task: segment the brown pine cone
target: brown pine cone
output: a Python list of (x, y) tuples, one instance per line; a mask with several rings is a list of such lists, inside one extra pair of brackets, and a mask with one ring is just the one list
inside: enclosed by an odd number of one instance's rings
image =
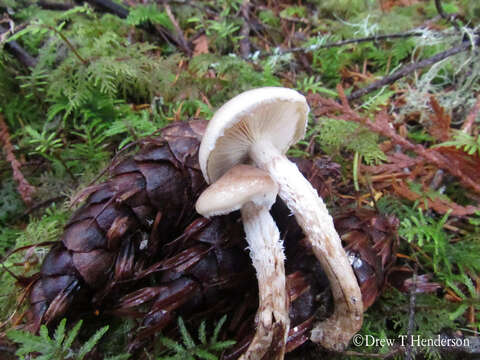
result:
[[(74, 214), (66, 226), (61, 241), (51, 249), (34, 281), (27, 287), (30, 291), (29, 327), (36, 332), (41, 324), (53, 324), (68, 313), (68, 317), (87, 317), (96, 314), (127, 316), (139, 319), (139, 329), (135, 329), (128, 350), (133, 351), (144, 346), (153, 334), (168, 327), (178, 314), (192, 321), (210, 314), (232, 313), (226, 336), (237, 338), (238, 344), (224, 355), (224, 359), (234, 359), (246, 349), (254, 332), (253, 318), (256, 311), (257, 289), (254, 271), (246, 251), (243, 229), (238, 213), (209, 220), (201, 217), (194, 210), (195, 201), (206, 186), (198, 164), (198, 148), (207, 122), (198, 121), (187, 123), (175, 123), (163, 129), (158, 137), (142, 140), (138, 153), (111, 166), (108, 180), (83, 191), (85, 202)], [(303, 239), (302, 231), (284, 204), (278, 201), (271, 210), (285, 240), (290, 306), (291, 327), (286, 350), (291, 351), (306, 342), (319, 304), (318, 295), (328, 289), (328, 282), (319, 263)], [(294, 159), (302, 172), (323, 198), (328, 194), (327, 179), (340, 179), (339, 165), (319, 158), (315, 161)], [(338, 220), (343, 233), (356, 229), (344, 221), (354, 215), (350, 214)], [(362, 252), (351, 245), (353, 251)]]

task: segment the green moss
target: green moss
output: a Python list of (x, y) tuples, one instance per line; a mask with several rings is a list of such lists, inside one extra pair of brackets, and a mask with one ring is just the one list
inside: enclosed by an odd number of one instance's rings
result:
[[(56, 206), (52, 205), (41, 218), (37, 218), (31, 217), (26, 227), (22, 230), (11, 228), (2, 229), (0, 232), (0, 242), (7, 241), (11, 242), (15, 237), (15, 242), (7, 250), (38, 244), (44, 242), (51, 242), (59, 239), (69, 215), (69, 211)], [(28, 276), (39, 270), (38, 269), (49, 250), (49, 246), (40, 246), (38, 247), (32, 247), (23, 251), (17, 252), (10, 256), (3, 262), (3, 266), (13, 273), (23, 276)], [(6, 271), (2, 269), (0, 273), (0, 289), (2, 289), (0, 299), (0, 311), (2, 321), (7, 319), (17, 308), (17, 297), (21, 289), (16, 283), (16, 280)]]
[[(378, 79), (408, 63), (426, 58), (458, 44), (464, 34), (456, 34), (448, 22), (441, 20), (427, 29), (415, 28), (438, 15), (433, 1), (416, 2), (413, 6), (397, 6), (384, 11), (376, 0), (310, 0), (273, 7), (268, 4), (250, 8), (250, 35), (251, 53), (246, 60), (239, 55), (240, 29), (243, 24), (240, 0), (172, 2), (170, 6), (188, 42), (206, 34), (209, 53), (187, 58), (176, 46), (174, 40), (164, 41), (148, 24), (161, 25), (176, 37), (176, 32), (161, 5), (137, 6), (126, 20), (95, 11), (87, 5), (64, 12), (41, 9), (30, 0), (15, 1), (5, 0), (4, 4), (19, 30), (14, 38), (38, 60), (38, 66), (29, 70), (4, 50), (0, 50), (0, 108), (9, 126), (17, 155), (26, 160), (26, 175), (37, 188), (35, 202), (63, 194), (69, 196), (89, 183), (109, 162), (116, 150), (137, 139), (151, 134), (175, 119), (210, 118), (215, 110), (231, 97), (251, 88), (269, 85), (295, 87), (301, 91), (336, 97), (335, 87), (341, 82), (348, 92)], [(381, 212), (396, 215), (400, 222), (399, 251), (418, 261), (420, 271), (461, 299), (457, 304), (447, 301), (443, 294), (417, 294), (416, 332), (426, 338), (447, 329), (456, 330), (479, 324), (466, 324), (465, 315), (468, 308), (479, 309), (474, 280), (480, 271), (477, 259), (480, 252), (480, 222), (477, 216), (462, 218), (437, 216), (434, 212), (418, 213), (415, 205), (388, 195), (388, 188), (377, 205)], [(395, 85), (365, 97), (363, 104), (351, 103), (370, 115), (383, 108), (395, 115), (397, 122), (415, 117), (415, 125), (407, 124), (410, 140), (428, 147), (434, 143), (425, 130), (424, 121), (430, 121), (430, 95), (434, 95), (441, 105), (459, 121), (471, 109), (479, 90), (480, 64), (471, 53), (463, 53), (398, 81)], [(312, 113), (305, 140), (290, 150), (289, 155), (307, 156), (306, 150), (312, 141), (341, 164), (346, 179), (351, 179), (352, 158), (373, 166), (386, 159), (379, 147), (379, 137), (361, 126), (340, 120), (316, 118)], [(15, 247), (59, 239), (69, 212), (59, 205), (45, 210), (41, 208), (28, 219), (21, 218), (25, 208), (8, 173), (0, 190), (0, 255)], [(367, 313), (362, 334), (382, 338), (395, 338), (406, 331), (409, 309), (409, 295), (389, 288)], [(101, 340), (101, 349), (108, 355), (122, 353), (135, 323), (109, 319), (112, 331)], [(5, 264), (14, 273), (27, 275), (35, 271), (48, 249), (40, 247), (11, 256)], [(419, 193), (426, 204), (439, 196), (448, 197), (463, 205), (474, 204), (473, 198), (457, 181), (448, 181), (445, 193), (427, 191), (413, 182), (411, 189)], [(323, 49), (318, 45), (348, 39), (415, 30), (424, 32), (422, 37), (358, 43)], [(14, 279), (4, 271), (0, 275), (2, 321), (13, 313), (18, 295)], [(445, 13), (459, 12), (475, 25), (480, 18), (480, 8), (474, 0), (442, 1)], [(451, 144), (471, 153), (478, 153), (478, 137), (460, 138), (456, 136)], [(188, 347), (192, 338), (183, 325), (183, 342), (157, 341), (160, 348), (171, 344), (172, 354)], [(351, 348), (356, 351), (387, 353), (389, 347)], [(304, 46), (305, 52), (281, 53), (289, 47)], [(463, 230), (459, 234), (444, 228), (449, 221)], [(398, 259), (397, 266), (411, 266), (408, 260)], [(363, 73), (365, 78), (350, 77), (351, 72)], [(434, 358), (438, 354), (432, 353), (424, 356)]]
[(319, 127), (318, 133), (316, 139), (324, 151), (331, 155), (338, 155), (342, 149), (358, 153), (364, 160), (367, 165), (377, 164), (387, 159), (385, 155), (378, 146), (378, 135), (359, 125), (354, 123), (336, 119), (322, 118)]
[[(0, 198), (2, 201), (0, 204), (0, 225), (6, 223), (10, 221), (14, 218), (21, 215), (25, 209), (25, 206), (19, 194), (18, 193), (16, 185), (13, 179), (6, 179), (2, 180), (0, 188)], [(0, 247), (2, 243), (0, 239)]]

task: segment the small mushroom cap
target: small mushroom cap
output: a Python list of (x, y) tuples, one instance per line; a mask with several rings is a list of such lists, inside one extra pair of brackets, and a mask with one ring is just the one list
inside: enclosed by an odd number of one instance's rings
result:
[(245, 203), (252, 202), (259, 206), (263, 206), (269, 209), (275, 201), (278, 191), (278, 186), (270, 177), (268, 173), (253, 166), (240, 164), (232, 168), (204, 191), (196, 202), (196, 209), (199, 214), (208, 217), (227, 214), (240, 209)]
[(199, 159), (201, 170), (208, 184), (214, 182), (227, 171), (237, 164), (244, 163), (248, 160), (248, 153), (251, 143), (258, 141), (267, 141), (274, 145), (284, 155), (289, 147), (303, 138), (306, 128), (309, 109), (305, 97), (293, 89), (278, 87), (264, 87), (247, 91), (236, 96), (220, 107), (209, 122), (199, 149)]

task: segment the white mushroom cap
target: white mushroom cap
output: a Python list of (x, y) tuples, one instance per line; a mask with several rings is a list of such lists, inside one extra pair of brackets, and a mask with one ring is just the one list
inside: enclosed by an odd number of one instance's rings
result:
[(200, 167), (205, 178), (208, 183), (214, 182), (227, 171), (237, 164), (244, 163), (248, 160), (248, 153), (251, 144), (257, 141), (269, 141), (277, 148), (280, 153), (284, 154), (291, 145), (299, 141), (305, 134), (309, 109), (305, 97), (293, 89), (278, 87), (265, 87), (247, 91), (235, 97), (223, 105), (214, 115), (209, 123), (200, 147), (199, 154)]
[(206, 217), (226, 214), (238, 210), (247, 202), (252, 202), (257, 205), (269, 209), (275, 201), (278, 191), (278, 186), (270, 177), (267, 172), (248, 165), (237, 165), (229, 170), (220, 178), (203, 192), (197, 201), (196, 205), (196, 209), (198, 213)]

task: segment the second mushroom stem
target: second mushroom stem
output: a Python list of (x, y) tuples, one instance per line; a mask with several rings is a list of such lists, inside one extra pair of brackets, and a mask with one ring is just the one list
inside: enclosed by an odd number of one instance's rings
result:
[(268, 210), (265, 206), (259, 206), (250, 201), (241, 208), (242, 218), (252, 261), (257, 273), (259, 288), (259, 307), (257, 313), (257, 327), (255, 335), (247, 351), (240, 359), (261, 359), (270, 348), (276, 359), (284, 359), (285, 345), (289, 329), (290, 322), (288, 314), (288, 299), (286, 289), (284, 262), (285, 258), (282, 244), (280, 240), (279, 231)]
[(330, 215), (324, 203), (312, 186), (300, 172), (295, 164), (291, 162), (268, 143), (258, 142), (251, 148), (250, 155), (255, 164), (268, 172), (271, 177), (279, 186), (279, 195), (291, 211), (310, 242), (315, 255), (320, 262), (329, 280), (334, 301), (335, 307), (333, 315), (324, 321), (317, 323), (311, 333), (311, 340), (318, 343), (327, 348), (338, 351), (344, 350), (352, 337), (361, 327), (363, 319), (363, 309), (362, 296), (356, 279)]

